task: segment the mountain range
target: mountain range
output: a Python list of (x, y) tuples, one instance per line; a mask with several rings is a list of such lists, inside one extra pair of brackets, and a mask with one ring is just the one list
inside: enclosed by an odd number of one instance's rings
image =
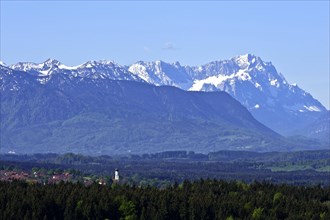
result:
[(23, 62), (8, 66), (12, 69), (30, 73), (29, 74), (40, 77), (40, 83), (46, 83), (55, 74), (64, 74), (71, 78), (76, 77), (90, 78), (95, 79), (99, 78), (104, 79), (143, 81), (158, 86), (166, 85), (169, 86), (174, 86), (187, 91), (225, 91), (247, 108), (257, 120), (279, 133), (283, 135), (291, 135), (307, 126), (318, 118), (326, 111), (325, 107), (309, 93), (305, 91), (295, 84), (288, 83), (282, 74), (278, 72), (271, 62), (265, 62), (261, 58), (251, 54), (248, 54), (221, 61), (215, 61), (199, 66), (182, 66), (179, 62), (171, 63), (167, 63), (162, 61), (148, 62), (139, 61), (129, 66), (122, 66), (112, 61), (89, 61), (76, 67), (68, 67), (56, 60), (48, 60), (43, 63), (39, 64)]
[(1, 114), (1, 152), (16, 151), (21, 153), (42, 152), (71, 152), (93, 154), (134, 153), (157, 152), (167, 150), (191, 150), (204, 153), (223, 149), (265, 151), (280, 151), (300, 149), (312, 149), (320, 146), (319, 142), (311, 141), (298, 143), (293, 139), (286, 139), (278, 133), (285, 134), (294, 133), (293, 131), (304, 133), (301, 129), (314, 122), (326, 112), (324, 106), (309, 94), (295, 85), (290, 85), (271, 63), (262, 61), (259, 57), (249, 54), (222, 61), (216, 61), (200, 66), (181, 66), (178, 62), (170, 64), (162, 61), (150, 62), (141, 61), (129, 66), (122, 66), (112, 61), (89, 61), (78, 66), (70, 67), (51, 59), (39, 64), (23, 62), (8, 66), (0, 64)]
[(151, 62), (138, 62), (129, 67), (129, 71), (150, 83), (156, 85), (168, 85), (191, 91), (224, 91), (228, 93), (246, 107), (253, 115), (258, 120), (275, 131), (284, 135), (294, 134), (294, 131), (307, 125), (315, 120), (319, 117), (321, 112), (325, 112), (326, 108), (308, 93), (300, 88), (295, 84), (289, 84), (281, 73), (278, 73), (276, 69), (271, 62), (265, 62), (259, 57), (247, 53), (246, 55), (238, 56), (228, 60), (211, 62), (200, 66), (181, 66), (178, 62), (171, 64), (165, 63), (161, 61)]

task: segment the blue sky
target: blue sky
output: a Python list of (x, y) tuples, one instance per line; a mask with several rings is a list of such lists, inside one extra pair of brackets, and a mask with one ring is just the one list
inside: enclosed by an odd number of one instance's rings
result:
[(147, 1), (101, 1), (97, 2), (81, 1), (1, 1), (1, 60), (8, 64), (12, 64), (21, 61), (42, 62), (48, 58), (55, 58), (67, 65), (77, 65), (89, 60), (110, 59), (126, 66), (139, 60), (153, 61), (162, 60), (169, 62), (179, 61), (183, 65), (199, 65), (216, 60), (227, 59), (240, 54), (252, 53), (267, 61), (271, 61), (290, 83), (296, 83), (317, 98), (329, 109), (329, 1), (276, 1), (271, 2), (259, 1), (217, 1), (203, 2), (193, 1), (169, 2), (159, 1), (155, 2)]

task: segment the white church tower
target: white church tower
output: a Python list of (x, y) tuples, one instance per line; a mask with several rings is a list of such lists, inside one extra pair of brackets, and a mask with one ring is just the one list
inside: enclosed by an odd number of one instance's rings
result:
[(119, 171), (117, 167), (115, 170), (114, 180), (113, 178), (114, 182), (119, 182), (120, 177), (119, 176)]
[(119, 170), (117, 168), (115, 171), (115, 180), (119, 181)]

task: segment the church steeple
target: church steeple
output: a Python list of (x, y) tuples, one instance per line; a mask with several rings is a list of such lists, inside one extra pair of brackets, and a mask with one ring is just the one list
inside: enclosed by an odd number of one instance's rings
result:
[(119, 171), (117, 167), (115, 170), (115, 173), (114, 180), (119, 181)]
[(114, 184), (119, 183), (120, 178), (119, 173), (119, 171), (117, 167), (115, 170), (115, 173), (112, 179), (112, 180)]

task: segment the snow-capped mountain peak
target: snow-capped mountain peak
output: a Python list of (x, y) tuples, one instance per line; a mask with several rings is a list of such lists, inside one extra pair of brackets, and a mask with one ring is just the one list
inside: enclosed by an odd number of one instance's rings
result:
[(289, 84), (282, 74), (278, 72), (272, 63), (264, 61), (258, 56), (251, 54), (245, 54), (226, 60), (215, 61), (199, 66), (186, 66), (182, 67), (179, 63), (167, 63), (162, 61), (148, 62), (138, 62), (130, 66), (128, 70), (148, 82), (155, 85), (164, 85), (175, 86), (185, 90), (198, 91), (225, 91), (242, 103), (245, 107), (251, 111), (254, 116), (262, 122), (279, 132), (291, 129), (285, 125), (281, 125), (281, 120), (275, 120), (275, 123), (268, 121), (272, 119), (266, 115), (275, 112), (282, 112), (277, 117), (291, 117), (292, 121), (298, 120), (298, 115), (308, 112), (321, 112), (326, 110), (324, 106), (309, 94), (297, 86)]
[(267, 66), (272, 66), (271, 62), (265, 62), (259, 57), (255, 55), (251, 54), (244, 54), (246, 55), (242, 55), (234, 57), (231, 60), (241, 69), (255, 69), (261, 71), (263, 71), (266, 67)]
[(112, 67), (116, 67), (116, 66), (120, 67), (120, 65), (114, 61), (110, 60), (102, 60), (98, 61), (92, 60), (93, 61), (88, 61), (76, 67), (81, 69), (84, 68), (96, 68), (101, 66), (106, 67), (104, 66)]
[(129, 80), (142, 81), (140, 78), (128, 72), (127, 68), (121, 66), (113, 61), (102, 60), (100, 61), (89, 61), (84, 63), (77, 66), (67, 66), (63, 64), (57, 60), (53, 59), (48, 59), (44, 62), (39, 64), (34, 63), (24, 62), (9, 66), (13, 69), (27, 72), (32, 75), (42, 77), (42, 78), (37, 80), (43, 84), (47, 83), (49, 81), (53, 74), (62, 74), (67, 76), (70, 78), (80, 77), (80, 78), (105, 79), (112, 79)]
[(119, 64), (112, 60), (100, 60), (99, 62), (104, 65), (109, 65), (116, 66), (114, 65), (121, 66)]
[(250, 64), (255, 62), (255, 57), (253, 55), (249, 54), (245, 54), (245, 55), (238, 56), (231, 59), (241, 68), (246, 69), (250, 66)]
[(191, 78), (184, 67), (182, 67), (178, 61), (172, 64), (159, 60), (153, 62), (146, 62), (140, 61), (133, 64), (129, 66), (128, 71), (144, 80), (145, 81), (151, 84), (158, 85), (166, 85), (178, 87), (187, 90), (192, 84)]
[(54, 59), (49, 59), (51, 58), (47, 59), (44, 63), (43, 61), (43, 64), (50, 67), (51, 66), (56, 65), (57, 66), (61, 64), (58, 60)]
[(29, 73), (33, 75), (46, 76), (50, 75), (52, 71), (62, 65), (58, 60), (52, 59), (47, 59), (47, 60), (41, 63), (25, 62), (20, 62), (16, 64), (10, 65), (9, 68), (16, 70), (24, 71)]
[(2, 66), (6, 66), (6, 64), (2, 61), (0, 59), (0, 65)]
[(84, 63), (81, 65), (81, 68), (92, 68), (96, 66), (97, 66), (98, 63), (95, 61), (88, 61)]

